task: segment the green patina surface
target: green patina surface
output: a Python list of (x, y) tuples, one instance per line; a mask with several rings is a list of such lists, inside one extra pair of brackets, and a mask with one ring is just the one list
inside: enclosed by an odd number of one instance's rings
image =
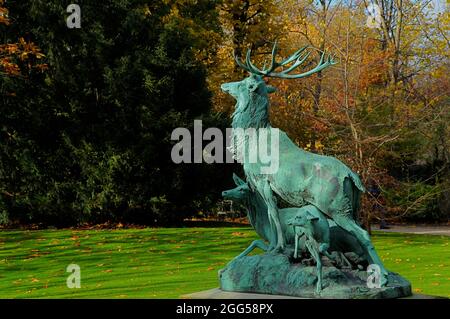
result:
[(336, 298), (340, 299), (381, 298), (397, 298), (411, 295), (411, 286), (407, 280), (396, 274), (392, 273), (388, 274), (388, 285), (381, 287), (367, 287), (368, 274), (365, 270), (345, 269), (340, 269), (330, 265), (322, 268), (320, 277), (321, 289), (317, 288), (318, 280), (316, 266), (312, 266), (308, 263), (294, 262), (284, 254), (263, 254), (243, 257), (234, 259), (220, 274), (221, 280), (221, 289), (226, 291), (255, 292), (266, 294), (285, 295), (312, 298)]
[[(236, 99), (235, 111), (232, 116), (233, 137), (230, 149), (243, 166), (245, 182), (234, 176), (238, 190), (244, 182), (254, 194), (242, 201), (248, 210), (249, 219), (256, 232), (269, 243), (267, 250), (262, 241), (254, 242), (241, 254), (226, 267), (220, 277), (221, 287), (228, 290), (299, 295), (296, 291), (303, 291), (309, 281), (308, 269), (299, 267), (291, 259), (292, 255), (297, 259), (299, 250), (310, 254), (317, 266), (317, 295), (322, 291), (322, 254), (331, 260), (339, 270), (350, 267), (356, 277), (368, 265), (375, 267), (380, 275), (377, 282), (388, 289), (395, 285), (399, 288), (396, 293), (382, 294), (377, 297), (400, 297), (410, 294), (410, 286), (406, 280), (393, 278), (378, 255), (367, 232), (359, 225), (358, 216), (361, 194), (365, 190), (358, 175), (336, 158), (310, 153), (298, 147), (284, 132), (272, 128), (269, 118), (269, 94), (276, 90), (264, 82), (264, 77), (295, 79), (309, 76), (335, 64), (332, 58), (322, 53), (316, 68), (303, 73), (291, 73), (304, 63), (310, 54), (308, 47), (302, 48), (286, 59), (277, 62), (276, 55), (277, 47), (275, 42), (272, 52), (271, 62), (269, 68), (259, 69), (251, 62), (251, 49), (247, 53), (245, 62), (235, 56), (238, 65), (251, 74), (241, 81), (222, 84), (222, 90)], [(338, 237), (330, 238), (330, 224), (327, 219), (346, 233), (342, 238), (353, 237), (362, 253), (355, 250), (348, 253), (357, 253), (359, 259), (364, 259), (367, 263), (350, 263), (342, 251), (335, 255), (330, 254), (328, 247), (340, 245), (342, 240)], [(355, 298), (359, 293), (341, 293), (353, 289), (355, 281), (349, 277), (347, 282), (328, 275), (327, 296)], [(244, 256), (255, 247), (265, 249), (267, 255), (257, 259)], [(292, 232), (287, 224), (299, 227), (295, 234), (294, 248), (292, 242)], [(236, 197), (231, 190), (223, 193), (224, 197)], [(265, 160), (259, 155), (262, 147), (268, 155)], [(282, 209), (279, 205), (281, 199), (288, 208)], [(305, 238), (303, 244), (298, 246), (300, 236)], [(261, 275), (271, 283), (260, 281)], [(293, 219), (302, 224), (293, 225)], [(266, 169), (268, 157), (270, 170)], [(368, 296), (361, 292), (360, 297)], [(360, 287), (366, 283), (361, 281)], [(330, 269), (325, 269), (327, 275)]]
[[(388, 275), (388, 285), (375, 289), (367, 289), (368, 274), (366, 270), (370, 262), (366, 256), (363, 248), (353, 236), (327, 218), (315, 207), (310, 205), (299, 208), (286, 208), (278, 210), (282, 230), (285, 236), (287, 247), (282, 254), (270, 253), (250, 257), (246, 256), (254, 249), (259, 248), (268, 252), (268, 248), (263, 241), (253, 241), (248, 248), (231, 261), (219, 274), (221, 289), (228, 291), (251, 292), (270, 294), (282, 294), (303, 297), (332, 298), (393, 298), (411, 295), (411, 288), (409, 282), (400, 276), (392, 273)], [(269, 230), (269, 219), (265, 202), (258, 192), (251, 189), (248, 183), (233, 174), (236, 187), (221, 193), (225, 198), (246, 206), (248, 219), (261, 238), (270, 242), (273, 235)], [(309, 257), (302, 255), (302, 251), (308, 252), (315, 262), (315, 272)], [(324, 263), (322, 255), (327, 258)]]

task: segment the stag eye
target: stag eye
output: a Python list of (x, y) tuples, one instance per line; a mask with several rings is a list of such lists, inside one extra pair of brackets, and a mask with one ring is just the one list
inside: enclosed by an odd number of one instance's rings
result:
[(250, 84), (248, 87), (249, 91), (253, 92), (257, 90), (258, 88), (258, 84)]

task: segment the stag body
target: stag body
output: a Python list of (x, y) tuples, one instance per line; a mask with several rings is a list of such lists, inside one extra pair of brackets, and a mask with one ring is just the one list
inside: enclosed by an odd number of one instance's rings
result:
[[(222, 192), (222, 196), (226, 199), (232, 200), (240, 204), (244, 205), (247, 210), (247, 217), (258, 235), (263, 239), (270, 242), (274, 239), (274, 231), (269, 227), (269, 223), (266, 204), (258, 192), (251, 190), (248, 183), (239, 178), (237, 175), (233, 174), (233, 179), (236, 185), (234, 189), (227, 190)], [(364, 252), (354, 237), (350, 235), (344, 230), (336, 225), (333, 221), (327, 221), (322, 218), (321, 223), (326, 225), (325, 231), (317, 230), (316, 233), (323, 238), (320, 242), (327, 242), (329, 246), (325, 247), (336, 256), (334, 257), (328, 254), (328, 258), (339, 261), (339, 265), (348, 266), (349, 264), (344, 253), (355, 253), (359, 262), (364, 262)], [(304, 244), (300, 245), (294, 229), (291, 225), (297, 220), (307, 214), (314, 214), (317, 216), (323, 216), (317, 208), (311, 205), (307, 205), (300, 208), (294, 207), (280, 209), (280, 218), (281, 226), (286, 238), (286, 245), (296, 245), (294, 251), (298, 253), (298, 247), (304, 247)], [(262, 240), (254, 240), (251, 245), (235, 258), (238, 258), (245, 256), (257, 247), (265, 251), (269, 248)]]
[[(339, 226), (354, 235), (366, 251), (367, 257), (371, 262), (379, 265), (383, 274), (383, 284), (387, 283), (387, 273), (370, 240), (368, 233), (359, 226), (356, 220), (361, 193), (364, 189), (359, 177), (340, 161), (332, 157), (318, 155), (304, 151), (294, 144), (285, 133), (281, 132), (279, 136), (279, 168), (274, 174), (261, 174), (261, 163), (243, 162), (244, 171), (251, 188), (257, 190), (267, 204), (269, 220), (275, 229), (276, 241), (271, 244), (272, 248), (279, 250), (283, 249), (285, 244), (285, 237), (281, 226), (275, 193), (293, 207), (300, 207), (310, 204), (316, 207), (324, 214), (330, 218)], [(250, 62), (250, 51), (248, 52), (245, 65), (236, 57), (237, 64), (252, 74), (242, 81), (223, 84), (222, 89), (234, 97), (237, 101), (232, 123), (233, 129), (243, 128), (267, 129), (271, 128), (268, 114), (269, 102), (268, 94), (275, 91), (273, 87), (266, 85), (262, 76), (267, 76), (287, 78), (299, 78), (307, 76), (319, 71), (334, 63), (330, 57), (324, 63), (324, 53), (317, 67), (310, 71), (299, 74), (288, 74), (307, 58), (308, 54), (302, 55), (305, 48), (298, 51), (291, 57), (279, 63), (275, 62), (276, 44), (272, 53), (272, 64), (267, 70), (259, 70)], [(277, 67), (285, 65), (294, 62), (292, 66), (281, 72), (273, 72)], [(254, 145), (249, 145), (247, 140), (247, 147), (258, 147)]]

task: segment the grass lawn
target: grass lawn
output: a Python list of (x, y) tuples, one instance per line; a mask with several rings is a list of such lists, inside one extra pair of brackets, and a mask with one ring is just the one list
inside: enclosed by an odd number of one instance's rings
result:
[[(183, 294), (218, 287), (217, 271), (244, 249), (256, 236), (253, 230), (247, 227), (220, 227), (218, 228), (160, 228), (109, 230), (53, 230), (31, 231), (0, 231), (0, 298), (176, 298)], [(450, 296), (450, 256), (449, 237), (385, 233), (375, 233), (372, 240), (389, 270), (399, 273), (411, 281), (415, 292), (434, 295)], [(81, 267), (81, 289), (68, 289), (66, 285), (66, 267), (73, 262)]]

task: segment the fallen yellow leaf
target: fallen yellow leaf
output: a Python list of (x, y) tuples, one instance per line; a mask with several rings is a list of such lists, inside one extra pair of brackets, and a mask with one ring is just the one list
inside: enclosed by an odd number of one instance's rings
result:
[(438, 282), (433, 282), (432, 285), (434, 286), (438, 286), (441, 284)]

